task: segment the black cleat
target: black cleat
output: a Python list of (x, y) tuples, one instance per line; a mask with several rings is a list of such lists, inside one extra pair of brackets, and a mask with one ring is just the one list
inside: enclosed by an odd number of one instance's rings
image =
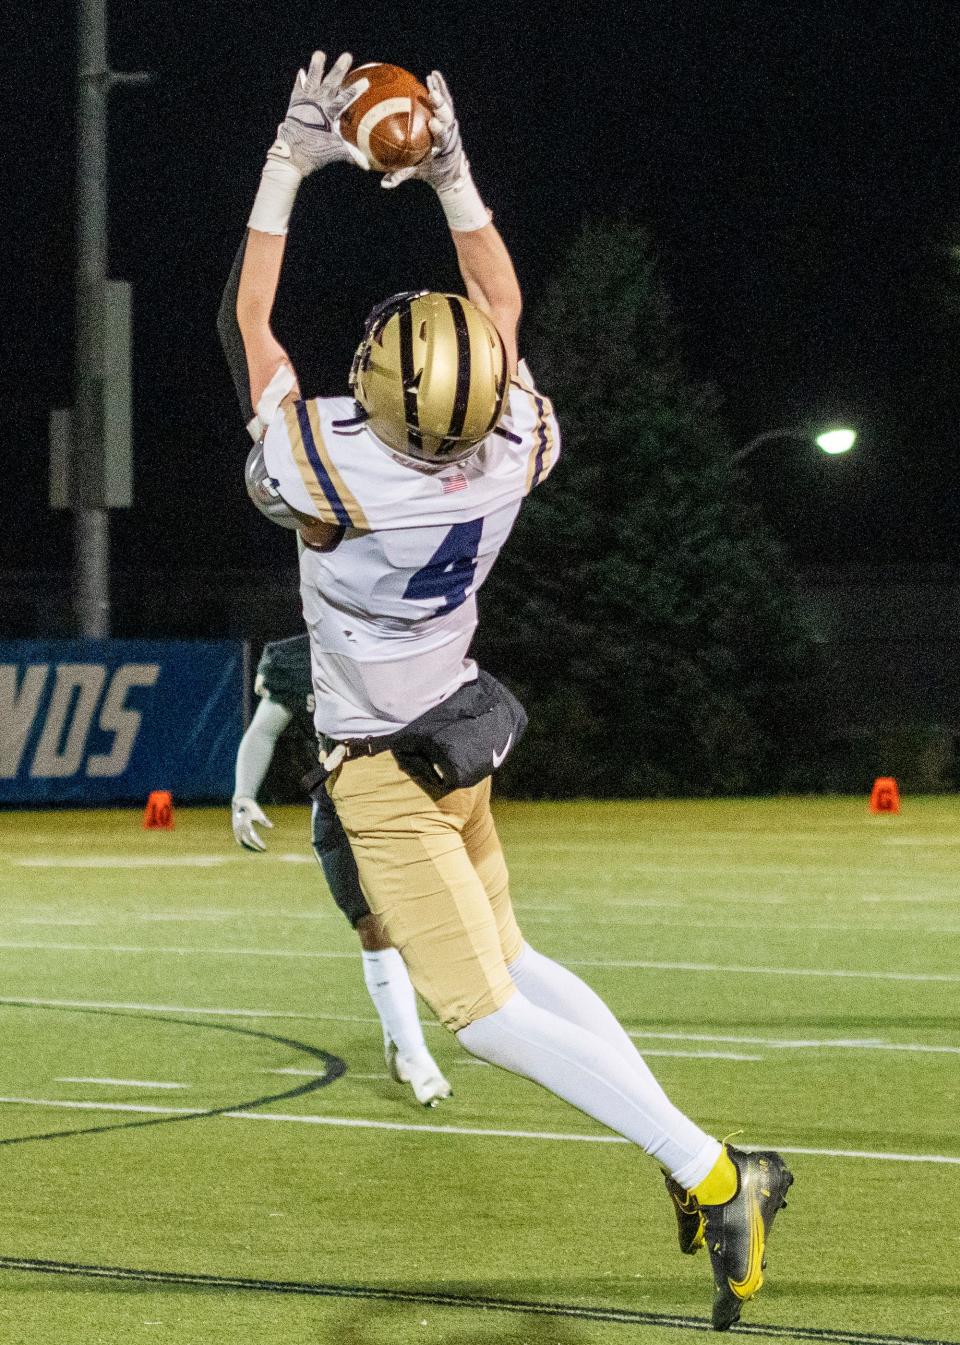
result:
[(673, 1204), (678, 1226), (678, 1239), (681, 1252), (685, 1254), (694, 1254), (705, 1245), (705, 1232), (706, 1222), (697, 1199), (665, 1172), (666, 1188)]
[(763, 1282), (763, 1271), (766, 1265), (766, 1244), (777, 1213), (786, 1203), (785, 1196), (794, 1179), (782, 1158), (773, 1151), (746, 1152), (727, 1144), (727, 1152), (737, 1169), (738, 1187), (735, 1196), (723, 1204), (697, 1206), (705, 1225), (705, 1238), (710, 1254), (715, 1282), (712, 1322), (715, 1330), (726, 1330), (739, 1320), (742, 1305), (759, 1291)]

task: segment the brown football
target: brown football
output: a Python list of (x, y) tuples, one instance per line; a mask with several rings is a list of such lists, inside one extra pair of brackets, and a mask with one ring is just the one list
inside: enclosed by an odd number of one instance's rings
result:
[(354, 68), (343, 82), (346, 87), (362, 78), (369, 80), (369, 88), (341, 115), (340, 126), (342, 135), (362, 152), (373, 168), (384, 172), (415, 165), (425, 158), (432, 145), (428, 122), (434, 111), (426, 87), (404, 68), (382, 63), (370, 63)]

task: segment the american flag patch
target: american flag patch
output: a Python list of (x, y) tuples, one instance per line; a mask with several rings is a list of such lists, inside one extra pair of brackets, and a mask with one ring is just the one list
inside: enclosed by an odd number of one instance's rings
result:
[(463, 474), (459, 472), (442, 480), (442, 494), (447, 495), (467, 488), (468, 482), (466, 478)]

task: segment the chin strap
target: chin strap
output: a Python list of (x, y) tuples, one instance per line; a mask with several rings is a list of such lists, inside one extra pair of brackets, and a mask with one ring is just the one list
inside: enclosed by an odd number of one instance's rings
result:
[(367, 411), (355, 400), (356, 415), (344, 419), (332, 420), (333, 427), (337, 429), (350, 429), (354, 427), (363, 425), (369, 418)]

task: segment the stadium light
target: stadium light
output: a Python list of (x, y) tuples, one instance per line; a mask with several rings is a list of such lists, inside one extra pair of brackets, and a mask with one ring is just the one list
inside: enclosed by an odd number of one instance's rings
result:
[(847, 427), (836, 427), (819, 434), (815, 441), (818, 447), (824, 452), (830, 455), (838, 455), (849, 451), (855, 444), (857, 437), (857, 431)]
[(824, 452), (832, 456), (843, 454), (853, 447), (857, 438), (857, 432), (850, 427), (835, 426), (819, 432), (806, 426), (794, 426), (765, 431), (755, 436), (735, 452), (730, 460), (734, 463), (740, 463), (749, 456), (758, 448), (767, 443), (779, 440), (790, 440), (814, 443)]

